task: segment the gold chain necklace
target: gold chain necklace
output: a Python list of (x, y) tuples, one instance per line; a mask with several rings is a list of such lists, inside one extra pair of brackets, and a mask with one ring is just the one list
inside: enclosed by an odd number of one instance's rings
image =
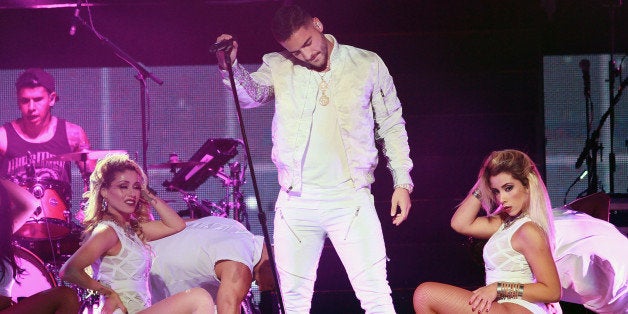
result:
[(321, 72), (318, 73), (321, 79), (321, 81), (319, 84), (319, 89), (321, 93), (319, 100), (319, 104), (322, 106), (326, 106), (328, 105), (330, 100), (328, 95), (327, 94), (328, 88), (329, 90), (329, 85), (325, 79), (325, 75), (329, 72), (329, 65), (322, 73), (321, 75)]

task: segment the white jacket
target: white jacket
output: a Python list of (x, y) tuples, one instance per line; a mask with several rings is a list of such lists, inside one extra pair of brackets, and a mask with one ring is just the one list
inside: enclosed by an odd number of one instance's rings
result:
[[(374, 181), (373, 173), (378, 161), (378, 154), (375, 141), (381, 142), (383, 152), (388, 160), (388, 167), (392, 173), (394, 185), (413, 184), (409, 173), (414, 165), (409, 157), (408, 139), (401, 107), (392, 78), (380, 57), (372, 52), (346, 45), (339, 45), (332, 35), (324, 35), (335, 43), (330, 58), (332, 80), (329, 89), (329, 94), (332, 102), (337, 108), (342, 140), (346, 150), (350, 174), (356, 189), (370, 186)], [(236, 61), (233, 67), (234, 77), (239, 100), (243, 108), (253, 108), (275, 100), (275, 113), (272, 124), (272, 138), (273, 142), (272, 159), (278, 170), (279, 185), (285, 190), (299, 192), (301, 187), (302, 162), (309, 136), (318, 88), (316, 81), (317, 74), (302, 64), (287, 51), (264, 54), (263, 63), (256, 72), (249, 73)], [(226, 85), (230, 86), (227, 71), (221, 71)]]

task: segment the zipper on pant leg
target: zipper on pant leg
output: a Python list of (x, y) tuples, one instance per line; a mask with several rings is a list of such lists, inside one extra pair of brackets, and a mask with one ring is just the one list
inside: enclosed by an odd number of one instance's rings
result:
[(286, 226), (293, 235), (298, 242), (301, 243), (301, 241), (300, 239), (288, 223), (283, 214), (283, 211), (280, 209), (279, 211), (282, 222), (283, 220)]
[(349, 233), (352, 225), (354, 221), (357, 217), (359, 213), (360, 209), (360, 207), (357, 207), (355, 211), (354, 215), (351, 220), (348, 226), (345, 236), (344, 240), (347, 240), (348, 236)]

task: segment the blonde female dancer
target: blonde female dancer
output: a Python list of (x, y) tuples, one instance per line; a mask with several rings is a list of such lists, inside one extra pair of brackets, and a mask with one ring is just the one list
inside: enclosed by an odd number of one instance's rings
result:
[[(486, 274), (486, 285), (472, 291), (449, 285), (430, 282), (422, 283), (415, 291), (413, 299), (415, 313), (462, 313), (466, 312), (515, 313), (551, 313), (560, 312), (559, 301), (561, 294), (561, 286), (553, 257), (554, 231), (550, 201), (545, 186), (535, 165), (526, 154), (515, 150), (504, 150), (491, 153), (485, 160), (479, 174), (477, 182), (469, 194), (459, 206), (451, 219), (451, 227), (461, 234), (488, 240), (484, 248), (484, 258)], [(482, 207), (494, 209), (486, 216), (477, 216)]]
[[(84, 221), (85, 231), (83, 244), (68, 260), (61, 269), (60, 274), (62, 279), (94, 291), (101, 295), (100, 307), (103, 314), (112, 313), (214, 313), (214, 303), (208, 292), (200, 288), (190, 289), (172, 296), (152, 305), (148, 283), (152, 254), (148, 241), (159, 239), (180, 231), (185, 227), (185, 223), (170, 206), (147, 190), (146, 176), (139, 166), (125, 154), (115, 154), (100, 160), (90, 178), (90, 190), (84, 194), (88, 199)], [(140, 214), (149, 210), (149, 206), (153, 207), (162, 219), (157, 221), (137, 220)], [(90, 265), (94, 267), (95, 278), (90, 277), (84, 270)]]

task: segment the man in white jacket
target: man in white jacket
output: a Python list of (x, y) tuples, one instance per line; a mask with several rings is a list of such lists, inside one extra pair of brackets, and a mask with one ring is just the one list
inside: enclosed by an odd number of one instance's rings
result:
[[(386, 251), (381, 228), (370, 189), (378, 159), (376, 141), (380, 142), (394, 181), (390, 213), (393, 224), (399, 225), (407, 218), (411, 204), (409, 195), (414, 187), (409, 173), (413, 166), (409, 153), (408, 139), (401, 107), (392, 78), (380, 57), (373, 52), (341, 44), (331, 35), (323, 33), (323, 22), (295, 5), (281, 7), (274, 17), (272, 30), (275, 38), (285, 51), (265, 54), (261, 68), (250, 74), (237, 60), (238, 43), (234, 41), (230, 48), (216, 52), (220, 68), (227, 69), (227, 60), (233, 71), (240, 102), (246, 109), (275, 101), (275, 113), (272, 124), (272, 159), (277, 168), (280, 187), (275, 209), (274, 234), (274, 250), (286, 313), (309, 313), (317, 267), (326, 236), (330, 239), (344, 266), (362, 308), (368, 313), (394, 313), (386, 271)], [(233, 41), (231, 34), (222, 34), (215, 42)], [(222, 71), (227, 84), (228, 71)]]

